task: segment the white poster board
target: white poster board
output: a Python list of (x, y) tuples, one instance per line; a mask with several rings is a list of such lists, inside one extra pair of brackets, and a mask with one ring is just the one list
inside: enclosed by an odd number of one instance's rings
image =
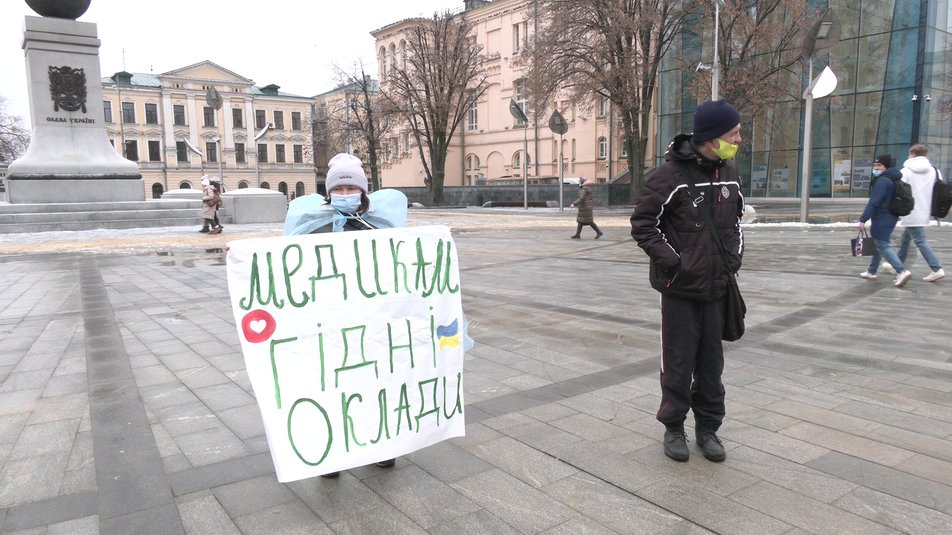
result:
[(261, 411), (278, 480), (286, 482), (386, 460), (464, 433), (462, 369), (464, 326), (456, 249), (447, 226), (431, 226), (242, 240), (228, 242), (227, 268), (230, 297), (247, 370)]

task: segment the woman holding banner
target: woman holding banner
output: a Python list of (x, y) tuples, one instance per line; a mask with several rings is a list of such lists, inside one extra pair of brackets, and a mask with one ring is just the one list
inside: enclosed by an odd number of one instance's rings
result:
[[(351, 154), (341, 153), (331, 158), (325, 184), (328, 195), (325, 199), (312, 195), (297, 198), (290, 202), (284, 228), (284, 235), (294, 235), (401, 227), (405, 225), (407, 214), (407, 198), (401, 191), (385, 189), (368, 195), (368, 181), (361, 161)], [(375, 463), (380, 467), (391, 467), (395, 465), (395, 458)], [(340, 472), (330, 472), (320, 477), (337, 478)]]

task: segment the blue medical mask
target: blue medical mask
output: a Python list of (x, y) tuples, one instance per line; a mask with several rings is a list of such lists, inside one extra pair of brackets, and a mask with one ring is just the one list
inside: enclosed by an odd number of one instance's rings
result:
[(872, 176), (878, 177), (882, 175), (883, 171), (884, 170), (877, 170), (876, 169), (872, 170)]
[(346, 195), (331, 194), (331, 200), (330, 205), (341, 213), (352, 214), (357, 212), (361, 205), (362, 196), (359, 192), (358, 194)]

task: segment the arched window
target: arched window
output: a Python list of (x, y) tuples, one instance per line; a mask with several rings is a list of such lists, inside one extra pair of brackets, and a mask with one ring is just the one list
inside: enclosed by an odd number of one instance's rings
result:
[(245, 189), (249, 187), (249, 185), (247, 181), (246, 181), (243, 180), (238, 183), (238, 189)]
[(522, 170), (522, 164), (521, 151), (517, 151), (513, 156), (512, 161), (512, 176), (521, 176)]
[(164, 191), (163, 187), (161, 183), (154, 183), (152, 186), (152, 198), (156, 199), (160, 199)]
[(480, 160), (478, 156), (474, 154), (467, 155), (466, 166), (466, 170), (480, 170)]
[(295, 193), (296, 197), (300, 197), (305, 195), (306, 194), (305, 190), (305, 186), (304, 183), (300, 181), (296, 183), (295, 188)]
[(262, 189), (266, 189), (270, 190), (270, 184), (267, 182), (262, 182), (260, 186)]
[(598, 159), (607, 159), (608, 146), (607, 139), (604, 137), (598, 137)]
[(287, 196), (288, 192), (288, 187), (286, 182), (282, 181), (278, 183), (278, 191), (286, 196)]
[(390, 47), (391, 72), (396, 69), (398, 64), (397, 50), (395, 44), (391, 44)]
[(379, 59), (379, 73), (381, 81), (386, 80), (387, 76), (387, 52), (385, 47), (381, 47), (379, 51), (380, 58)]
[(401, 56), (402, 66), (403, 70), (407, 70), (407, 61), (408, 63), (407, 54), (407, 44), (405, 40), (401, 41)]
[(179, 188), (182, 189), (192, 189), (191, 183), (186, 181), (182, 181), (179, 185)]

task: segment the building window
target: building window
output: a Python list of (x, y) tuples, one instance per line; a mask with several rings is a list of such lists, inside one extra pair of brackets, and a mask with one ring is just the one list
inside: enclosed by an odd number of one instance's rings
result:
[(478, 128), (478, 102), (474, 100), (467, 113), (467, 126), (469, 131), (476, 131)]
[[(522, 111), (525, 116), (528, 117), (527, 96), (527, 84), (525, 79), (521, 79), (514, 82), (515, 90), (515, 101), (517, 105)], [(525, 126), (527, 123), (520, 118), (516, 120), (516, 125), (521, 126)]]
[(621, 143), (620, 157), (624, 159), (625, 158), (627, 158), (627, 149), (628, 147), (626, 138), (622, 138)]
[(284, 130), (284, 116), (282, 111), (273, 111), (274, 121), (274, 128), (278, 130)]
[(387, 78), (387, 58), (386, 60), (387, 53), (385, 47), (381, 47), (379, 51), (380, 56), (379, 61), (379, 66), (378, 70), (380, 75), (381, 81), (385, 81)]
[(292, 146), (293, 152), (293, 163), (303, 163), (303, 146), (297, 144)]
[(218, 161), (217, 154), (217, 144), (214, 142), (206, 142), (206, 161), (210, 163), (214, 163)]
[(232, 108), (233, 122), (233, 128), (243, 128), (243, 111), (239, 108)]
[(247, 181), (241, 180), (238, 185), (238, 189), (245, 189), (249, 188), (249, 184)]
[(267, 182), (262, 182), (260, 186), (262, 189), (266, 189), (270, 190), (270, 184)]
[(512, 175), (521, 177), (522, 175), (521, 173), (523, 168), (522, 164), (521, 151), (515, 153), (512, 160)]
[(122, 123), (132, 124), (136, 122), (135, 117), (135, 110), (133, 102), (121, 102), (122, 116)]
[(245, 143), (235, 143), (235, 163), (242, 164), (246, 163), (245, 152)]
[(185, 113), (185, 105), (173, 105), (173, 124), (176, 126), (186, 126)]
[(134, 161), (138, 161), (138, 145), (136, 140), (126, 140), (125, 143), (125, 157), (129, 160)]
[(160, 141), (148, 141), (149, 161), (154, 162), (161, 161)]
[(610, 110), (610, 100), (606, 97), (601, 97), (599, 108), (599, 116), (604, 117), (608, 115)]
[(205, 106), (203, 109), (204, 127), (215, 127), (215, 119), (216, 111), (214, 108)]
[(286, 163), (285, 144), (275, 144), (275, 152), (276, 154), (275, 159), (276, 163)]
[(291, 130), (301, 130), (301, 112), (291, 112)]
[(608, 145), (606, 137), (599, 137), (598, 140), (598, 159), (607, 159)]
[(111, 101), (103, 101), (104, 113), (104, 121), (107, 123), (111, 123), (113, 122)]
[(295, 188), (295, 197), (300, 197), (305, 195), (306, 194), (305, 187), (304, 183), (300, 181), (296, 183)]
[(480, 170), (480, 160), (478, 156), (474, 154), (472, 154), (467, 157), (466, 166), (466, 170)]
[(146, 103), (145, 108), (146, 124), (158, 124), (157, 104)]
[(183, 141), (176, 141), (176, 149), (177, 161), (181, 163), (189, 162), (189, 158), (187, 144)]
[(258, 144), (258, 159), (257, 157), (259, 163), (268, 163), (268, 148), (267, 144)]
[(527, 35), (527, 22), (522, 22), (512, 25), (512, 32), (513, 40), (512, 47), (513, 53), (519, 53), (526, 44)]
[(266, 110), (255, 110), (255, 127), (258, 129), (263, 129), (266, 125)]
[(402, 133), (403, 141), (403, 145), (405, 154), (410, 154), (411, 150), (410, 139), (410, 133), (408, 132), (404, 132)]

